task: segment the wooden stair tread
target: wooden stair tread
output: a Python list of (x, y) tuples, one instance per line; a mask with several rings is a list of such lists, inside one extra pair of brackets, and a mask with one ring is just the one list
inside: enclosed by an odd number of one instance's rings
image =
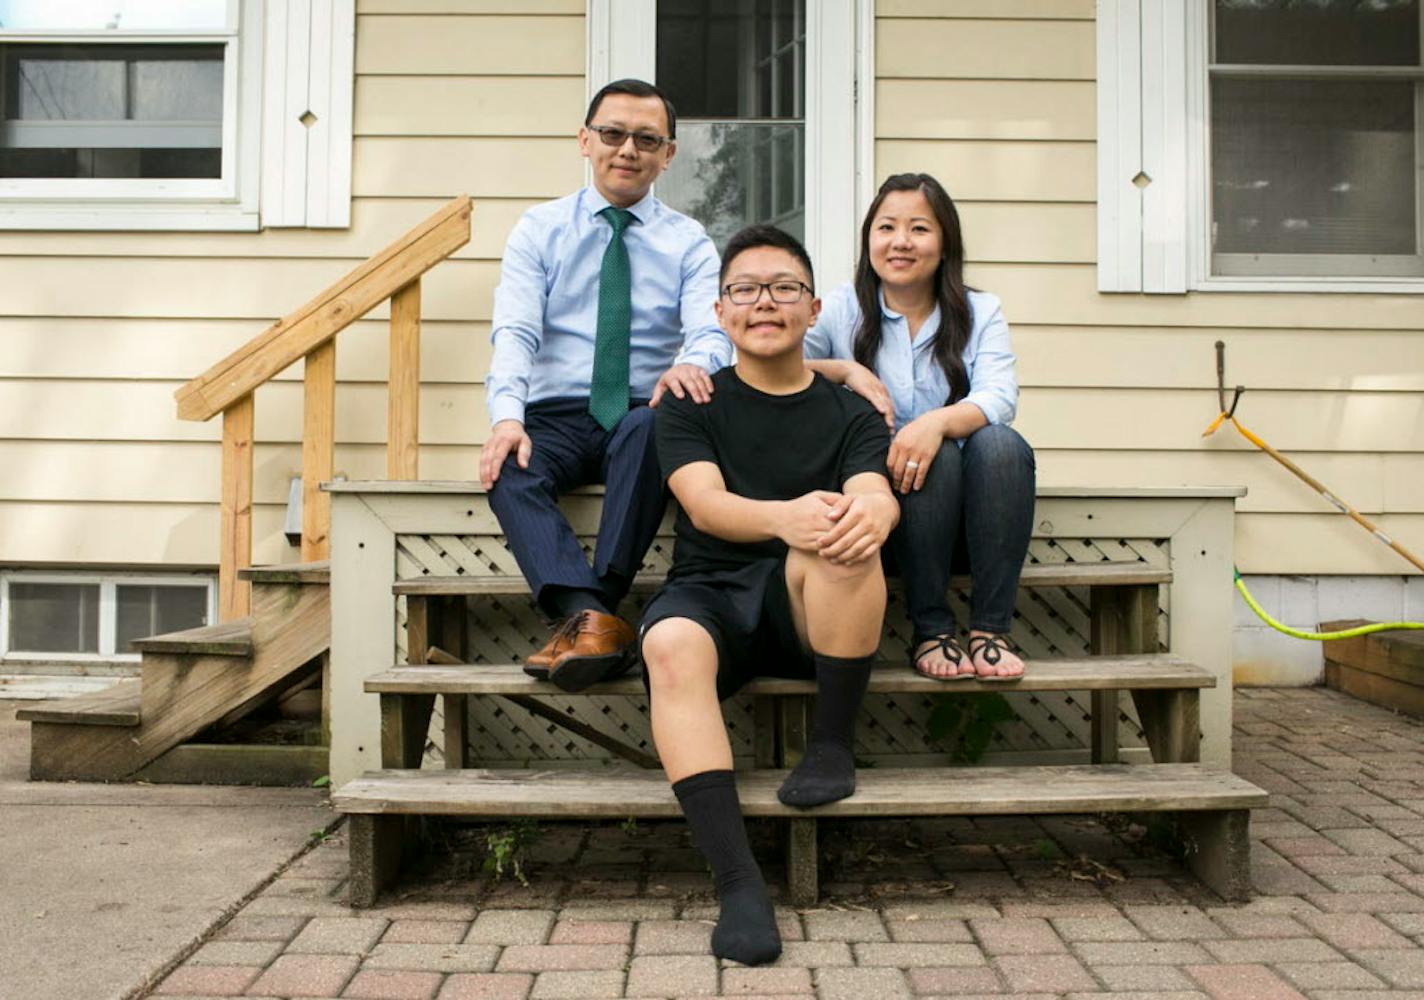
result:
[(247, 567), (238, 570), (238, 578), (257, 583), (271, 583), (330, 584), (330, 564), (329, 559), (305, 563), (291, 564), (281, 564)]
[(134, 727), (140, 724), (141, 679), (123, 680), (104, 690), (24, 707), (17, 711), (16, 718), (22, 721), (64, 723), (125, 727)]
[[(1023, 567), (1020, 584), (1029, 587), (1157, 585), (1171, 583), (1172, 571), (1140, 562), (1099, 562), (1095, 563), (1033, 564)], [(396, 582), (392, 591), (398, 595), (435, 596), (508, 596), (529, 594), (528, 584), (521, 575), (493, 575), (422, 576)], [(632, 591), (640, 593), (651, 593), (665, 581), (663, 574), (640, 574), (633, 580)], [(969, 576), (955, 576), (951, 586), (964, 587), (969, 583)], [(899, 584), (893, 578), (889, 583), (893, 590)]]
[[(973, 680), (946, 682), (923, 677), (899, 662), (881, 662), (871, 674), (870, 692), (932, 694), (942, 693), (1074, 690), (1215, 688), (1218, 679), (1207, 670), (1169, 654), (1138, 654), (1029, 661), (1024, 680), (1011, 684)], [(570, 696), (551, 683), (528, 677), (519, 665), (402, 665), (367, 677), (364, 690), (374, 693)], [(752, 681), (742, 690), (761, 695), (814, 694), (815, 681), (764, 677)], [(644, 695), (643, 681), (636, 673), (592, 686), (581, 695)]]
[(136, 649), (144, 653), (167, 653), (217, 656), (250, 657), (255, 649), (252, 638), (253, 619), (249, 617), (228, 622), (179, 631), (135, 640), (132, 644)]
[[(1229, 772), (1199, 764), (1089, 765), (941, 768), (859, 769), (856, 793), (851, 798), (809, 811), (787, 808), (775, 798), (786, 771), (750, 771), (737, 776), (739, 797), (746, 815), (792, 817), (975, 815), (1080, 813), (1105, 811), (1238, 810), (1267, 806), (1268, 793)], [(375, 770), (347, 783), (333, 795), (333, 806), (344, 813), (564, 818), (680, 817), (681, 811), (664, 775), (656, 771), (526, 770), (451, 770)]]

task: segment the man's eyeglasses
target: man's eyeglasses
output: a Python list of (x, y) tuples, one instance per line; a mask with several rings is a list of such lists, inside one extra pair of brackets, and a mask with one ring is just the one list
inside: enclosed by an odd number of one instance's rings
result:
[(622, 146), (631, 135), (637, 150), (644, 152), (655, 152), (672, 140), (666, 137), (646, 132), (632, 132), (612, 126), (589, 125), (587, 128), (598, 135), (604, 145), (617, 148)]
[(793, 304), (799, 302), (806, 293), (814, 294), (813, 289), (799, 281), (784, 280), (770, 283), (740, 282), (726, 285), (721, 291), (735, 305), (753, 305), (760, 299), (763, 290), (768, 291), (773, 302), (781, 304)]

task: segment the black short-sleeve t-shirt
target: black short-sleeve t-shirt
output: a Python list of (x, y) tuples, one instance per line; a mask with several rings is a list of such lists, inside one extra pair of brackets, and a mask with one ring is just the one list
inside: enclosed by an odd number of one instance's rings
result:
[[(713, 376), (714, 394), (707, 405), (665, 395), (656, 411), (656, 447), (664, 478), (691, 462), (710, 461), (719, 467), (728, 491), (752, 500), (790, 500), (816, 490), (840, 491), (847, 480), (863, 472), (885, 474), (890, 438), (884, 420), (865, 399), (815, 374), (809, 388), (790, 395), (770, 395), (745, 384), (730, 365)], [(676, 521), (676, 539), (671, 579), (730, 572), (761, 559), (784, 556), (788, 547), (779, 539), (753, 543), (733, 543), (699, 531), (683, 510)]]

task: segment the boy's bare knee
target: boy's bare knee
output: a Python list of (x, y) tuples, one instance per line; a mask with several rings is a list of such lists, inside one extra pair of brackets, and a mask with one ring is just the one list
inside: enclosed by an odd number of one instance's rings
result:
[(661, 692), (715, 683), (717, 664), (716, 648), (709, 633), (700, 625), (690, 619), (670, 618), (656, 623), (644, 635), (642, 641), (642, 657), (650, 685)]
[(806, 569), (807, 575), (828, 583), (839, 585), (851, 585), (883, 578), (880, 556), (878, 552), (855, 563), (849, 564), (836, 563), (820, 557), (816, 557), (808, 562)]

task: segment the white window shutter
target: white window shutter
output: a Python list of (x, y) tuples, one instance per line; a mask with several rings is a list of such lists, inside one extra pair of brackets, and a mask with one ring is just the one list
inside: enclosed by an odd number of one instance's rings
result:
[(269, 5), (265, 30), (261, 214), (264, 227), (345, 228), (350, 222), (355, 17), (354, 0), (290, 0), (286, 3)]
[(1183, 293), (1187, 286), (1188, 133), (1186, 0), (1099, 0), (1097, 24), (1098, 62), (1098, 290), (1105, 292)]

